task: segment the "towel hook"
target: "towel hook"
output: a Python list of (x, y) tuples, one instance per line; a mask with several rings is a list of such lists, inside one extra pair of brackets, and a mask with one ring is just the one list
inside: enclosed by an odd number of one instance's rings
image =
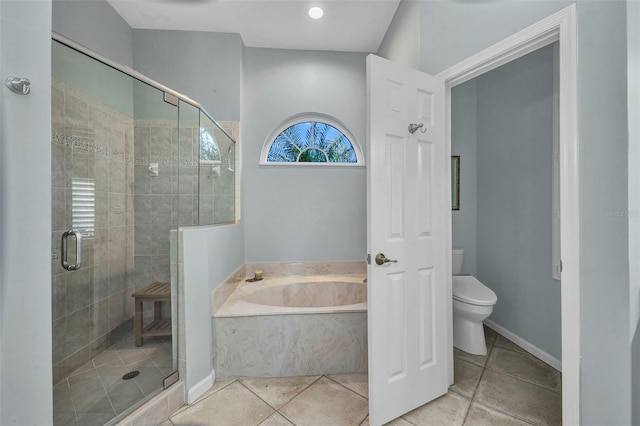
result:
[(31, 82), (28, 78), (12, 77), (8, 77), (5, 81), (5, 85), (13, 92), (17, 94), (24, 95), (28, 95), (31, 89), (30, 86)]
[(413, 134), (419, 129), (421, 129), (421, 133), (426, 133), (427, 129), (425, 128), (423, 123), (417, 124), (410, 123), (408, 127), (408, 131), (412, 134)]

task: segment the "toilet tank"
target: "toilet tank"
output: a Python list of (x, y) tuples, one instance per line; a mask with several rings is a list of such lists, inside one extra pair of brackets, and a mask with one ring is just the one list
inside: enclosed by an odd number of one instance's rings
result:
[(460, 248), (454, 248), (452, 251), (452, 275), (458, 275), (462, 274), (462, 270), (464, 253), (464, 249)]

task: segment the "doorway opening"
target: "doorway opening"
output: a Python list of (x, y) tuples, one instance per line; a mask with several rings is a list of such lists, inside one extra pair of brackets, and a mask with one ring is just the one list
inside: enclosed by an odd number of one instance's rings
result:
[[(462, 270), (453, 269), (453, 275), (471, 275), (474, 283), (479, 281), (478, 291), (488, 287), (498, 298), (484, 322), (486, 338), (475, 345), (471, 336), (463, 332), (460, 323), (467, 315), (459, 301), (468, 296), (458, 285), (464, 277), (453, 277), (454, 358), (455, 382), (452, 390), (457, 391), (466, 378), (479, 371), (477, 364), (492, 372), (480, 375), (476, 402), (529, 421), (556, 424), (561, 422), (561, 284), (554, 263), (560, 263), (552, 256), (554, 241), (560, 242), (559, 227), (554, 227), (554, 171), (556, 167), (554, 124), (556, 115), (554, 85), (557, 63), (554, 57), (558, 47), (555, 42), (451, 89), (451, 128), (452, 172), (458, 179), (452, 181), (452, 194), (459, 194), (452, 204), (452, 246), (457, 260), (464, 259)], [(500, 401), (487, 394), (485, 390), (507, 381), (513, 390)], [(517, 404), (521, 393), (526, 393), (534, 406), (538, 402), (538, 409), (530, 410)], [(484, 349), (486, 343), (487, 356), (473, 357), (459, 350)], [(477, 337), (483, 335), (478, 326)]]
[[(452, 139), (451, 124), (451, 92), (453, 88), (512, 61), (553, 43), (558, 43), (558, 135), (560, 226), (560, 256), (562, 262), (561, 312), (563, 424), (579, 424), (579, 411), (580, 391), (579, 382), (580, 360), (580, 338), (579, 199), (577, 120), (576, 92), (577, 80), (575, 14), (575, 5), (572, 5), (444, 71), (437, 76), (445, 80), (447, 125), (446, 145), (450, 156)], [(449, 333), (450, 347), (453, 353), (452, 333)], [(453, 365), (450, 365), (450, 381), (453, 381)], [(449, 221), (449, 235), (451, 235), (451, 221)]]

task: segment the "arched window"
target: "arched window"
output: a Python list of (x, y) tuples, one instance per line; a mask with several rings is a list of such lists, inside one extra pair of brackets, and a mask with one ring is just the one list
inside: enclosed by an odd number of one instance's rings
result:
[(261, 157), (261, 164), (287, 164), (340, 165), (364, 165), (364, 159), (361, 149), (350, 132), (334, 119), (323, 114), (304, 114), (292, 117), (276, 129), (265, 142)]

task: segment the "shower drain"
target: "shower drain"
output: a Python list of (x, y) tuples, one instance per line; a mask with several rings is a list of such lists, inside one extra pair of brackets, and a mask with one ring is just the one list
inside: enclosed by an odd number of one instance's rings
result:
[(140, 372), (136, 370), (137, 371), (132, 371), (125, 374), (122, 378), (124, 380), (129, 380), (133, 378), (134, 378), (140, 374)]

